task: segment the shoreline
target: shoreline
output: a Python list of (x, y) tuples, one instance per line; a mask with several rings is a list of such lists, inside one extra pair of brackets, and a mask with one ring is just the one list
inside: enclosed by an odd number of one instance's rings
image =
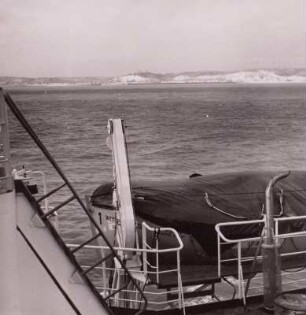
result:
[(181, 82), (166, 82), (164, 83), (139, 83), (117, 84), (69, 84), (63, 85), (63, 84), (29, 85), (24, 84), (20, 85), (12, 85), (0, 84), (0, 88), (11, 90), (18, 89), (56, 89), (100, 89), (118, 88), (145, 87), (160, 88), (165, 87), (188, 86), (220, 86), (263, 86), (267, 87), (282, 86), (300, 86), (305, 85), (306, 87), (306, 82), (242, 82)]

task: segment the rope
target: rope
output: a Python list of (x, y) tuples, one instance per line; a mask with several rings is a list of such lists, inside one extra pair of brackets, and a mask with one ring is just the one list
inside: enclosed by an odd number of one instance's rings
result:
[[(263, 191), (255, 191), (251, 192), (241, 192), (225, 193), (211, 193), (211, 195), (223, 196), (228, 195), (243, 195), (260, 194), (265, 194), (265, 192)], [(287, 193), (302, 192), (306, 192), (306, 190), (304, 189), (295, 189), (291, 190), (283, 190), (283, 192)]]
[(237, 219), (247, 219), (246, 217), (242, 216), (237, 216), (220, 209), (213, 205), (209, 199), (208, 194), (209, 193), (205, 192), (205, 200), (208, 206), (217, 211), (230, 217)]

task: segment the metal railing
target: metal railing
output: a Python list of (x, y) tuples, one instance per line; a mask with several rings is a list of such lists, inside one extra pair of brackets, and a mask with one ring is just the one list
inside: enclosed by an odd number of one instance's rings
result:
[[(257, 264), (262, 260), (262, 256), (260, 253), (261, 246), (265, 232), (265, 219), (260, 220), (256, 220), (233, 222), (220, 223), (216, 225), (218, 250), (218, 274), (220, 278), (224, 277), (223, 266), (227, 263), (237, 263), (238, 291), (239, 298), (243, 300), (244, 304), (246, 303), (246, 295), (249, 288), (249, 280), (257, 280), (262, 277), (255, 278), (254, 275), (259, 271), (254, 269), (257, 262)], [(275, 236), (276, 242), (280, 243), (282, 240), (306, 237), (306, 232), (305, 230), (282, 233), (280, 230), (280, 224), (296, 221), (301, 221), (306, 219), (306, 216), (295, 216), (293, 217), (289, 217), (275, 218)], [(237, 239), (233, 239), (225, 235), (221, 228), (227, 227), (240, 226), (243, 225), (245, 226), (250, 225), (257, 225), (262, 226), (262, 232), (260, 236), (252, 237), (248, 237)], [(222, 246), (231, 244), (236, 248), (236, 255), (233, 257), (222, 259)], [(296, 250), (287, 252), (280, 253), (280, 257), (291, 257), (306, 254), (306, 250), (296, 248)], [(255, 255), (247, 256), (243, 253), (249, 250), (244, 251), (249, 243), (257, 244)], [(246, 271), (246, 263), (249, 264), (252, 262), (251, 270), (247, 270), (251, 276), (244, 276)], [(262, 287), (262, 284), (256, 288)], [(301, 281), (306, 279), (300, 279)], [(244, 287), (246, 282), (246, 288)], [(305, 261), (304, 268), (306, 265)]]
[[(102, 297), (99, 293), (88, 276), (88, 273), (96, 266), (102, 263), (107, 259), (113, 259), (117, 261), (129, 282), (133, 283), (134, 286), (143, 301), (140, 308), (135, 313), (139, 315), (145, 310), (147, 304), (147, 300), (138, 284), (133, 277), (116, 251), (110, 243), (98, 225), (74, 188), (53, 157), (49, 152), (20, 111), (15, 103), (7, 92), (0, 90), (0, 97), (4, 98), (6, 103), (22, 126), (39, 148), (61, 178), (64, 182), (60, 186), (45, 194), (37, 200), (32, 196), (30, 192), (24, 191), (28, 194), (28, 198), (32, 198), (32, 202), (36, 202), (36, 209), (39, 216), (49, 229), (68, 257), (75, 266), (80, 276), (89, 287), (105, 308), (112, 314), (111, 310), (108, 306), (108, 301), (112, 296)], [(76, 201), (79, 207), (87, 217), (96, 230), (96, 235), (95, 235), (73, 250), (67, 247), (61, 236), (55, 228), (51, 221), (52, 216), (57, 212), (63, 210), (65, 206), (73, 201)], [(83, 268), (75, 256), (77, 252), (90, 242), (101, 237), (106, 245), (110, 253), (106, 259), (105, 257), (86, 269)], [(39, 203), (63, 188), (64, 187), (69, 189), (71, 196), (48, 211), (43, 211)], [(126, 283), (122, 287), (117, 289), (117, 293), (126, 288)]]
[(32, 180), (37, 177), (40, 179), (43, 192), (42, 196), (44, 201), (44, 205), (42, 208), (44, 212), (48, 212), (50, 210), (49, 201), (48, 197), (45, 197), (48, 193), (47, 181), (46, 176), (44, 172), (35, 170), (36, 171), (31, 170), (27, 170), (24, 168), (20, 169), (22, 170), (13, 170), (13, 174), (14, 180), (21, 180), (28, 181)]
[[(171, 228), (154, 228), (143, 222), (142, 225), (142, 244), (141, 248), (133, 248), (119, 247), (115, 246), (114, 248), (120, 255), (129, 254), (134, 256), (134, 261), (128, 267), (130, 272), (143, 288), (143, 293), (147, 296), (148, 306), (154, 309), (159, 309), (162, 307), (166, 307), (170, 304), (177, 304), (178, 308), (185, 314), (185, 307), (182, 280), (181, 277), (180, 253), (183, 248), (183, 243), (177, 231)], [(110, 299), (113, 306), (125, 306), (129, 308), (137, 308), (142, 302), (136, 292), (129, 286), (120, 292), (116, 292), (116, 288), (117, 284), (120, 280), (123, 271), (120, 265), (116, 261), (114, 266), (108, 266), (105, 259), (100, 265), (95, 267), (94, 269), (102, 271), (104, 281), (99, 285), (95, 286), (100, 290), (102, 296), (107, 296), (111, 295)], [(160, 291), (147, 289), (150, 284), (159, 285), (162, 276), (167, 274), (176, 274), (177, 283), (175, 288), (167, 291)], [(158, 239), (154, 236), (160, 233), (167, 233), (175, 238), (178, 246), (170, 248), (160, 248)], [(160, 261), (163, 255), (171, 253), (176, 256), (176, 264), (173, 268), (165, 270), (161, 268)], [(101, 250), (101, 257), (107, 257), (108, 246), (94, 245), (85, 245), (84, 248), (92, 250)], [(149, 244), (148, 237), (149, 233), (153, 234), (154, 244)], [(78, 248), (80, 244), (65, 244), (71, 248)], [(107, 280), (113, 277), (112, 285)], [(170, 295), (175, 297), (168, 299)], [(86, 268), (89, 266), (83, 266)]]

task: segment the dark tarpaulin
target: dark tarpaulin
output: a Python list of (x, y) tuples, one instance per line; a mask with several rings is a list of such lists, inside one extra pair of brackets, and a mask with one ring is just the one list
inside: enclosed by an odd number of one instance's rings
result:
[[(271, 179), (281, 172), (241, 172), (239, 173), (231, 173), (201, 176), (180, 180), (132, 182), (132, 194), (135, 212), (137, 216), (158, 225), (172, 227), (181, 232), (192, 234), (207, 252), (213, 254), (216, 248), (216, 235), (214, 227), (218, 223), (245, 220), (261, 219), (265, 198), (265, 189)], [(306, 171), (293, 171), (287, 178), (280, 181), (275, 185), (273, 193), (274, 201), (274, 214), (279, 215), (283, 208), (285, 216), (305, 215), (306, 183)], [(92, 202), (94, 206), (111, 205), (112, 189), (112, 184), (104, 184), (95, 190), (92, 196)], [(235, 226), (226, 230), (226, 235), (233, 238), (259, 235), (258, 225), (254, 226)], [(300, 225), (296, 229), (301, 229)]]

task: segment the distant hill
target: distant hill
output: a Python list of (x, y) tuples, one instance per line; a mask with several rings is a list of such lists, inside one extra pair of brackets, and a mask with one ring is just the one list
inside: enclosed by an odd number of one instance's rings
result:
[(260, 70), (234, 71), (233, 72), (205, 71), (160, 74), (148, 72), (139, 72), (117, 77), (82, 77), (64, 78), (60, 77), (44, 78), (9, 77), (0, 77), (0, 86), (88, 86), (111, 85), (151, 84), (197, 83), (269, 83), (306, 83), (306, 69), (264, 69)]
[(38, 78), (16, 77), (0, 77), (0, 86), (57, 86), (66, 86), (89, 85), (99, 85), (103, 84), (107, 82), (108, 78), (98, 77), (73, 77), (69, 78), (57, 77), (42, 77)]

